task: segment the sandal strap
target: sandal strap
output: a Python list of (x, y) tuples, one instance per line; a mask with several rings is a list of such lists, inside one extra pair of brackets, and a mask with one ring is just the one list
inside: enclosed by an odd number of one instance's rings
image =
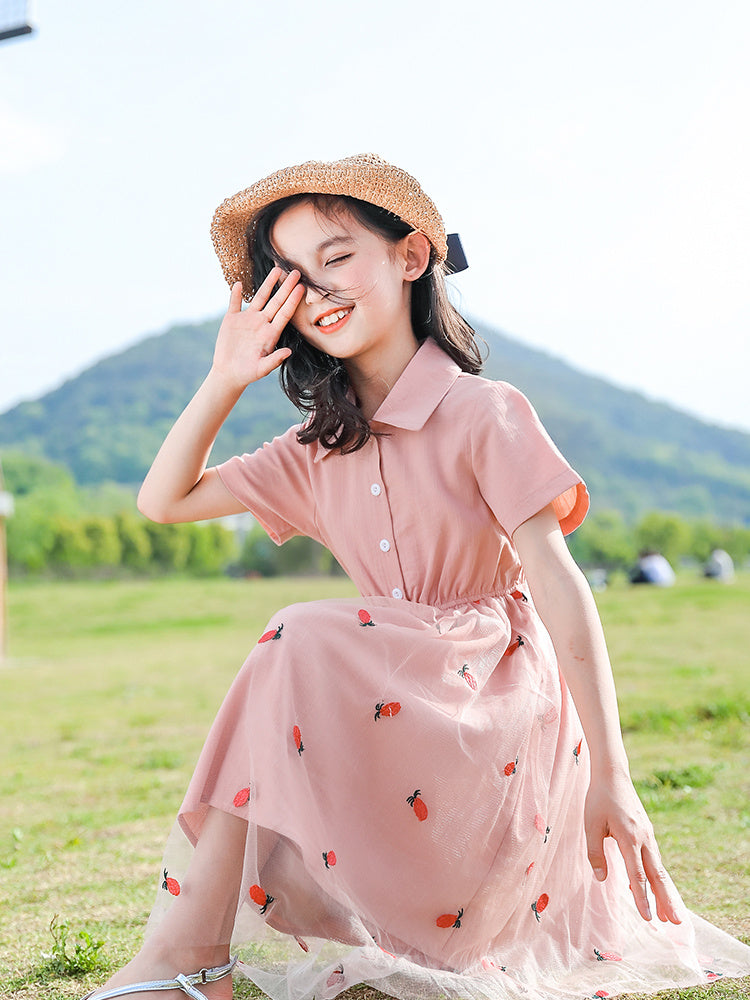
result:
[[(113, 989), (96, 995), (95, 1000), (112, 1000), (116, 998), (148, 991), (161, 991), (178, 989), (194, 1000), (206, 1000), (205, 995), (194, 987), (216, 981), (231, 973), (237, 962), (236, 956), (225, 965), (208, 969), (204, 969), (189, 975), (179, 974), (172, 979), (146, 982), (142, 982)], [(85, 996), (82, 1000), (93, 998), (97, 991), (93, 990)]]

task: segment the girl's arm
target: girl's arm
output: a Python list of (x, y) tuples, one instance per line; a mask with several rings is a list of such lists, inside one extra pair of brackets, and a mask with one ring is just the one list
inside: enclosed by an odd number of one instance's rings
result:
[(645, 888), (648, 882), (654, 892), (659, 919), (679, 924), (679, 898), (663, 866), (652, 827), (633, 786), (622, 738), (613, 677), (601, 624), (590, 587), (570, 555), (551, 505), (521, 525), (513, 536), (535, 604), (553, 642), (560, 665), (583, 726), (591, 757), (591, 782), (585, 806), (585, 826), (589, 860), (599, 881), (608, 874), (602, 841), (609, 835), (615, 839), (624, 859), (636, 905), (644, 919), (652, 919)]
[(138, 497), (138, 508), (146, 517), (162, 523), (192, 521), (238, 513), (246, 509), (225, 487), (215, 469), (206, 470), (208, 457), (219, 430), (247, 385), (269, 374), (292, 352), (287, 348), (274, 350), (279, 336), (291, 318), (304, 292), (304, 286), (299, 284), (299, 271), (290, 273), (273, 295), (273, 289), (283, 272), (276, 267), (270, 273), (246, 309), (242, 311), (242, 286), (238, 281), (232, 288), (229, 308), (220, 327), (212, 366), (207, 377), (168, 434), (145, 479)]

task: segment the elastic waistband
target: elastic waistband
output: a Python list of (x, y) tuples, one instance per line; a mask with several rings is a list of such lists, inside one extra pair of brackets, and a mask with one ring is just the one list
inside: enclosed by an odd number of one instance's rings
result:
[(456, 609), (460, 607), (468, 607), (488, 602), (494, 600), (512, 599), (512, 594), (521, 589), (521, 581), (516, 581), (506, 590), (497, 590), (470, 595), (462, 596), (450, 601), (433, 603), (434, 607), (447, 611)]

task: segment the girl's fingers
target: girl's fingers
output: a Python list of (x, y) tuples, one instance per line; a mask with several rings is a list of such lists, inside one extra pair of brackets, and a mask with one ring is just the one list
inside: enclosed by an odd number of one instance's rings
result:
[[(280, 312), (287, 304), (297, 288), (304, 292), (303, 286), (299, 284), (300, 276), (300, 271), (292, 270), (284, 279), (277, 290), (269, 299), (262, 312), (272, 322)], [(292, 314), (298, 303), (301, 297), (301, 292), (294, 297), (295, 305)]]
[(250, 304), (259, 311), (263, 309), (267, 304), (282, 273), (280, 268), (274, 266), (253, 296)]
[[(305, 292), (304, 286), (300, 284), (293, 284), (286, 293), (286, 297), (280, 302), (272, 319), (272, 326), (277, 329), (280, 334), (283, 329), (292, 318)], [(268, 311), (275, 303), (276, 295), (269, 305), (265, 311)]]
[(654, 851), (649, 847), (644, 847), (642, 852), (644, 865), (644, 870), (654, 895), (659, 919), (663, 921), (669, 921), (676, 924), (681, 923), (680, 902), (677, 892), (667, 872), (662, 863), (658, 850)]
[(231, 286), (230, 299), (228, 313), (239, 313), (242, 309), (242, 295), (243, 287), (241, 281), (237, 281)]
[(646, 891), (647, 880), (640, 852), (634, 848), (625, 850), (620, 845), (630, 882), (630, 887), (637, 909), (644, 920), (652, 920), (652, 914)]
[(280, 348), (259, 359), (258, 364), (258, 374), (259, 378), (265, 377), (275, 369), (279, 367), (284, 360), (291, 355), (292, 351), (288, 348)]

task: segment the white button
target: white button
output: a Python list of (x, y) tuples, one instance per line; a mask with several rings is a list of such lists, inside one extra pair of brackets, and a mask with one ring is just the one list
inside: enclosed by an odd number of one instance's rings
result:
[(381, 493), (381, 486), (377, 483), (373, 483), (370, 488), (372, 495), (378, 497)]
[(382, 539), (379, 544), (380, 548), (383, 552), (388, 552), (391, 546), (387, 539)]
[(396, 599), (402, 599), (404, 595), (400, 588), (397, 587), (392, 590), (392, 597)]

